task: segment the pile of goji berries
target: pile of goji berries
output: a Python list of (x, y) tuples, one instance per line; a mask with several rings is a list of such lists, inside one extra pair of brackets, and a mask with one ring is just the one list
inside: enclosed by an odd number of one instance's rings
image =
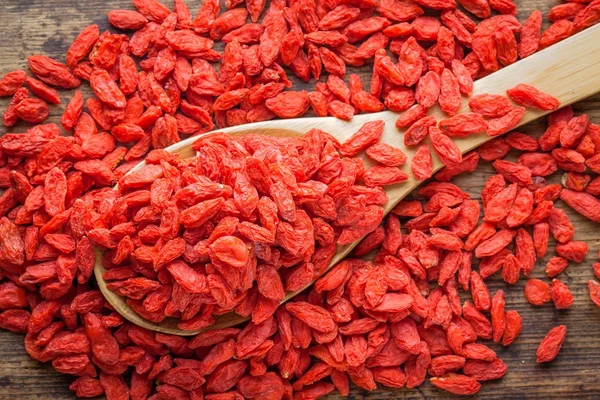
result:
[[(119, 182), (119, 191), (105, 190), (101, 201), (113, 204), (111, 216), (104, 227), (88, 230), (87, 237), (95, 244), (114, 251), (105, 252), (104, 261), (108, 289), (128, 298), (129, 305), (148, 320), (160, 322), (167, 316), (181, 318), (180, 329), (197, 330), (214, 324), (214, 317), (233, 310), (242, 316), (250, 316), (257, 325), (272, 316), (285, 296), (285, 290), (294, 291), (304, 288), (325, 272), (337, 250), (337, 245), (347, 245), (360, 239), (380, 225), (387, 196), (379, 184), (399, 183), (408, 176), (396, 167), (397, 174), (385, 181), (372, 169), (365, 170), (359, 158), (341, 158), (340, 154), (354, 153), (351, 142), (341, 145), (325, 132), (315, 129), (298, 138), (283, 139), (254, 135), (233, 138), (224, 134), (211, 135), (194, 142), (198, 157), (182, 160), (163, 150), (152, 150), (146, 159), (148, 166), (124, 176)], [(383, 131), (383, 121), (365, 123), (355, 137), (377, 141)], [(101, 213), (92, 203), (85, 208)], [(356, 183), (361, 177), (366, 186)]]
[[(516, 126), (525, 110), (502, 96), (480, 95), (470, 99), (471, 113), (454, 116), (475, 80), (600, 21), (600, 1), (564, 3), (553, 8), (548, 17), (554, 23), (542, 33), (542, 13), (534, 12), (521, 26), (513, 1), (459, 1), (460, 5), (483, 22), (475, 23), (450, 0), (314, 1), (272, 1), (264, 14), (264, 0), (226, 1), (223, 14), (218, 1), (206, 0), (194, 20), (183, 0), (175, 0), (174, 13), (156, 0), (133, 0), (137, 11), (110, 11), (109, 24), (134, 34), (100, 33), (96, 24), (83, 29), (67, 53), (66, 65), (41, 55), (28, 58), (33, 78), (13, 70), (0, 80), (0, 96), (12, 96), (3, 124), (42, 123), (61, 98), (54, 88), (73, 89), (87, 79), (97, 97), (87, 99), (77, 90), (60, 120), (69, 137), (55, 124), (35, 125), (25, 133), (3, 134), (0, 143), (0, 261), (0, 328), (26, 333), (25, 346), (30, 356), (76, 378), (70, 387), (79, 398), (105, 394), (108, 399), (315, 399), (336, 389), (347, 396), (350, 381), (362, 388), (418, 386), (431, 374), (431, 384), (457, 394), (476, 394), (482, 381), (503, 377), (508, 367), (479, 338), (510, 344), (520, 335), (521, 318), (516, 311), (505, 311), (503, 291), (490, 295), (484, 280), (499, 270), (508, 285), (529, 274), (546, 251), (550, 234), (559, 242), (545, 272), (553, 279), (572, 262), (581, 262), (589, 250), (584, 242), (573, 241), (574, 228), (565, 213), (552, 205), (559, 198), (590, 219), (600, 223), (600, 179), (586, 172), (600, 173), (600, 128), (566, 108), (550, 114), (547, 130), (539, 140), (516, 131), (462, 157), (449, 138), (485, 131), (495, 137)], [(298, 139), (212, 136), (196, 142), (197, 159), (180, 160), (161, 149), (191, 135), (230, 125), (303, 115), (311, 106), (315, 114), (350, 119), (356, 112), (405, 111), (395, 125), (406, 130), (405, 144), (420, 147), (410, 169), (421, 181), (432, 176), (430, 148), (422, 143), (426, 136), (447, 166), (419, 192), (428, 202), (403, 201), (380, 226), (386, 196), (380, 186), (402, 182), (408, 176), (398, 168), (407, 158), (401, 151), (378, 141), (383, 125), (373, 120), (344, 145), (317, 129)], [(126, 297), (132, 308), (152, 322), (175, 316), (184, 330), (211, 325), (214, 316), (232, 310), (253, 320), (244, 326), (208, 332), (189, 339), (152, 332), (128, 323), (105, 302), (92, 277), (95, 244), (110, 249), (103, 258), (109, 288)], [(526, 299), (537, 306), (551, 300), (561, 309), (572, 306), (572, 296), (565, 283), (530, 279), (525, 288)], [(278, 307), (285, 290), (301, 289), (324, 272), (338, 244), (349, 243), (369, 233), (353, 253), (357, 258), (380, 248), (373, 261), (349, 258), (318, 279), (313, 289)], [(449, 181), (458, 174), (475, 170), (480, 159), (491, 161), (498, 174), (490, 178), (482, 191), (482, 206)], [(506, 92), (518, 105), (554, 110), (559, 103), (529, 86), (521, 85)], [(537, 350), (538, 363), (553, 360), (566, 337), (566, 326), (552, 328)], [(304, 80), (318, 79), (323, 69), (329, 74), (311, 93), (290, 90), (289, 71)], [(355, 74), (345, 84), (346, 65), (361, 66), (373, 61), (369, 91)], [(439, 122), (425, 115), (436, 102), (451, 117)], [(567, 172), (564, 189), (543, 179), (560, 169)], [(356, 155), (362, 150), (379, 164), (366, 170)], [(600, 284), (589, 281), (591, 299), (600, 306)], [(503, 159), (511, 149), (523, 152), (516, 164)], [(470, 292), (473, 300), (461, 306), (458, 287)], [(144, 158), (149, 167), (124, 175)], [(223, 55), (213, 49), (214, 41), (226, 42)], [(600, 262), (593, 269), (600, 280)], [(129, 385), (122, 376), (131, 373)]]

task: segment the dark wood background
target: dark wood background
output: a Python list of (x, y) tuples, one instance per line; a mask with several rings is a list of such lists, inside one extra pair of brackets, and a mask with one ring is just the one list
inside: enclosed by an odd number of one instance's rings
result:
[[(550, 304), (536, 308), (527, 303), (523, 295), (524, 278), (510, 288), (497, 275), (488, 281), (491, 290), (504, 289), (506, 297), (506, 309), (516, 309), (523, 317), (524, 325), (521, 336), (507, 349), (495, 344), (490, 345), (509, 366), (508, 374), (501, 380), (483, 383), (481, 391), (475, 398), (502, 399), (564, 398), (600, 399), (600, 310), (589, 299), (587, 281), (593, 278), (592, 265), (597, 259), (600, 246), (600, 233), (597, 225), (566, 209), (576, 228), (575, 239), (586, 241), (590, 247), (590, 253), (583, 263), (570, 265), (559, 278), (568, 284), (575, 295), (575, 305), (568, 311), (558, 311)], [(27, 70), (26, 59), (28, 55), (42, 53), (62, 61), (69, 45), (82, 28), (94, 22), (103, 30), (108, 27), (106, 13), (113, 9), (132, 9), (129, 0), (0, 0), (0, 75), (17, 68)], [(49, 364), (42, 364), (30, 359), (23, 347), (23, 336), (0, 330), (0, 399), (73, 399), (74, 395), (67, 388), (73, 378), (56, 373)], [(349, 398), (374, 400), (393, 399), (431, 399), (454, 398), (434, 388), (428, 382), (416, 390), (395, 390), (379, 389), (371, 393), (354, 390)], [(541, 367), (535, 361), (535, 354), (538, 344), (550, 328), (565, 323), (568, 327), (567, 338), (559, 356), (549, 365)], [(482, 163), (475, 173), (457, 178), (455, 182), (477, 199), (485, 181), (494, 172), (488, 163)], [(540, 9), (545, 15), (551, 7), (558, 4), (557, 0), (517, 0), (521, 22), (535, 9)], [(595, 96), (575, 105), (576, 112), (587, 112), (594, 123), (600, 123), (600, 96)], [(64, 104), (51, 107), (51, 121), (58, 122), (64, 106), (72, 93), (61, 92)], [(548, 258), (553, 255), (550, 250), (546, 258), (538, 261), (532, 277), (545, 279), (544, 269)], [(543, 121), (525, 126), (522, 131), (539, 133), (543, 128)], [(194, 16), (202, 0), (188, 1)], [(369, 67), (351, 71), (360, 73), (368, 83)], [(0, 98), (0, 110), (5, 110), (9, 98)], [(10, 131), (17, 132), (24, 131), (26, 127), (17, 125)], [(85, 85), (81, 88), (89, 94), (89, 87)], [(560, 176), (553, 176), (555, 182), (560, 181)], [(0, 135), (7, 130), (1, 125)], [(600, 46), (589, 51), (600, 51)], [(330, 399), (340, 399), (333, 394)], [(298, 87), (307, 85), (296, 83)]]

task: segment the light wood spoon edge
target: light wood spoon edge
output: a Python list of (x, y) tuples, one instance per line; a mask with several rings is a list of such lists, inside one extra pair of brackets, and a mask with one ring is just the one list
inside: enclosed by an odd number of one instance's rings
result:
[[(530, 84), (560, 100), (562, 106), (569, 105), (600, 91), (600, 51), (596, 50), (600, 41), (600, 24), (583, 31), (561, 42), (519, 61), (475, 82), (473, 94), (487, 93), (504, 95), (506, 90), (522, 83)], [(343, 121), (332, 117), (266, 121), (226, 128), (217, 131), (238, 135), (253, 133), (277, 136), (295, 136), (316, 127), (333, 135), (341, 142), (345, 141), (367, 121), (382, 120), (386, 123), (381, 141), (402, 149), (409, 159), (402, 168), (410, 177), (408, 181), (385, 188), (389, 201), (384, 206), (385, 214), (389, 213), (395, 205), (421, 183), (412, 177), (409, 164), (417, 147), (408, 148), (403, 145), (403, 136), (394, 124), (398, 114), (388, 111), (378, 113), (357, 115), (350, 121)], [(234, 313), (229, 313), (216, 317), (215, 325), (196, 331), (183, 331), (177, 327), (178, 319), (168, 318), (157, 324), (143, 318), (130, 308), (124, 298), (107, 289), (103, 276), (105, 270), (101, 262), (102, 252), (96, 249), (95, 275), (101, 291), (110, 304), (127, 320), (144, 328), (163, 333), (185, 336), (195, 335), (201, 332), (233, 326), (249, 320)], [(482, 133), (454, 140), (464, 154), (493, 138)], [(167, 151), (179, 154), (180, 158), (189, 158), (195, 156), (191, 144), (203, 135), (192, 137), (168, 147)], [(346, 246), (339, 246), (336, 254), (327, 269), (328, 270), (345, 258), (361, 240)], [(518, 127), (526, 124), (550, 112), (528, 108)], [(436, 106), (428, 112), (438, 120), (449, 117)], [(288, 292), (283, 303), (312, 285), (312, 283), (298, 291)], [(433, 153), (434, 171), (438, 171), (443, 165)], [(467, 98), (463, 98), (463, 105), (459, 113), (468, 111)], [(141, 169), (146, 165), (141, 161), (131, 172)], [(369, 160), (363, 158), (368, 165)]]

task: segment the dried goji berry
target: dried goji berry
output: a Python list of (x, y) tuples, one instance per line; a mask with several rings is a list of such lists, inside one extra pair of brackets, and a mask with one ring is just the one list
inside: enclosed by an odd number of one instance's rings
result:
[(563, 325), (559, 325), (551, 329), (541, 342), (537, 350), (536, 355), (538, 363), (549, 362), (556, 358), (565, 340), (567, 331), (567, 327)]
[(441, 377), (432, 377), (430, 380), (431, 384), (439, 388), (454, 394), (463, 395), (472, 395), (478, 392), (482, 385), (474, 378), (459, 374), (451, 373)]
[(563, 309), (570, 308), (574, 301), (573, 296), (571, 292), (567, 286), (563, 283), (556, 279), (553, 279), (552, 283), (551, 294), (552, 299), (557, 309)]

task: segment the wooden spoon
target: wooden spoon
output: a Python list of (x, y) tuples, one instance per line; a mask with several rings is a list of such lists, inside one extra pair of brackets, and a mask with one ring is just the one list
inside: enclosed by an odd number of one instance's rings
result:
[[(565, 106), (590, 96), (600, 91), (600, 52), (598, 48), (600, 41), (600, 23), (561, 42), (475, 82), (474, 94), (488, 93), (505, 95), (505, 91), (521, 83), (529, 84), (555, 97)], [(381, 141), (401, 149), (409, 158), (402, 168), (410, 177), (406, 182), (385, 188), (389, 201), (384, 206), (385, 213), (390, 212), (397, 203), (421, 183), (412, 177), (409, 167), (416, 148), (404, 147), (403, 134), (394, 125), (399, 114), (389, 111), (379, 113), (358, 115), (348, 122), (331, 117), (265, 121), (226, 128), (217, 131), (237, 135), (252, 133), (280, 136), (295, 136), (304, 133), (313, 128), (319, 128), (335, 136), (342, 143), (351, 136), (367, 121), (382, 120), (386, 123)], [(154, 331), (183, 336), (194, 335), (203, 331), (229, 327), (248, 320), (232, 312), (218, 317), (212, 326), (196, 331), (184, 331), (177, 328), (178, 319), (168, 318), (157, 324), (144, 319), (131, 309), (124, 298), (107, 289), (103, 275), (105, 271), (101, 263), (102, 251), (96, 251), (95, 275), (102, 293), (116, 311), (132, 323)], [(478, 134), (455, 140), (463, 154), (492, 139), (484, 134)], [(179, 154), (179, 158), (190, 158), (196, 156), (191, 144), (200, 137), (195, 136), (168, 147), (167, 151)], [(328, 269), (342, 260), (360, 241), (339, 248)], [(549, 112), (528, 108), (519, 126), (523, 125)], [(429, 110), (429, 114), (440, 120), (449, 117), (436, 106)], [(439, 170), (443, 165), (433, 151), (434, 171)], [(301, 292), (306, 287), (298, 291), (287, 293), (283, 303)], [(468, 112), (467, 98), (463, 98), (463, 105), (459, 112)], [(143, 161), (131, 170), (136, 171), (146, 166)]]

